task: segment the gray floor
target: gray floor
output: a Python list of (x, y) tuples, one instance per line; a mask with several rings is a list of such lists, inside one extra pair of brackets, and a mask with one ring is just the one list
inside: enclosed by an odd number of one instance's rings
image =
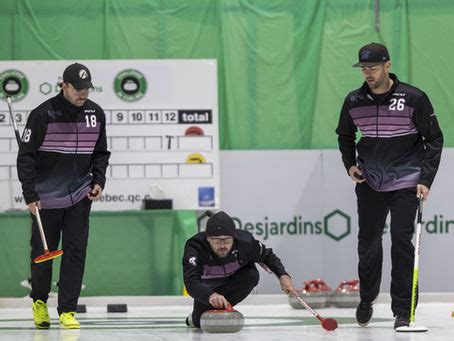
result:
[[(383, 341), (454, 340), (454, 318), (450, 317), (454, 309), (452, 295), (447, 295), (432, 302), (422, 299), (417, 311), (416, 324), (429, 327), (428, 333), (396, 333), (393, 329), (393, 319), (388, 302), (374, 304), (374, 318), (368, 327), (357, 327), (354, 318), (354, 309), (324, 308), (317, 311), (323, 316), (337, 319), (340, 328), (333, 332), (326, 332), (307, 310), (294, 309), (289, 306), (285, 297), (281, 295), (254, 295), (236, 307), (245, 317), (245, 326), (240, 332), (232, 334), (208, 334), (196, 329), (189, 329), (184, 324), (184, 319), (191, 310), (191, 299), (181, 297), (124, 297), (82, 298), (81, 303), (87, 304), (87, 313), (77, 315), (82, 327), (81, 330), (61, 330), (58, 325), (57, 314), (55, 310), (55, 298), (49, 301), (52, 325), (50, 330), (36, 330), (33, 325), (29, 298), (9, 299), (0, 299), (0, 340), (28, 340), (41, 341), (62, 340), (66, 341), (99, 340), (213, 340), (299, 340), (323, 341), (338, 340), (372, 340)], [(128, 303), (128, 313), (106, 313), (106, 303)]]

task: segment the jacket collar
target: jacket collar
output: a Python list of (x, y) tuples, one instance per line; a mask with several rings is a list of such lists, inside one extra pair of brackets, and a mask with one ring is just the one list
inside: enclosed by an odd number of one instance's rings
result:
[[(392, 73), (389, 73), (390, 78), (393, 80), (393, 84), (391, 88), (388, 92), (388, 94), (394, 92), (396, 88), (400, 83), (400, 82), (396, 75)], [(365, 81), (360, 89), (360, 91), (366, 98), (369, 91), (369, 87)]]
[(88, 99), (84, 104), (84, 105), (80, 107), (76, 106), (71, 103), (65, 98), (63, 94), (63, 90), (61, 90), (59, 94), (56, 96), (60, 102), (64, 105), (65, 109), (72, 113), (76, 113), (82, 111), (85, 107), (88, 101)]

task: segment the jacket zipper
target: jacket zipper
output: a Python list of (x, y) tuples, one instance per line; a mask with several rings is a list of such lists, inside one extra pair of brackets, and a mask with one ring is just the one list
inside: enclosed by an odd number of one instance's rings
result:
[[(73, 183), (77, 176), (77, 161), (78, 143), (78, 134), (77, 117), (76, 120), (72, 122), (74, 122), (76, 130), (76, 149), (73, 162), (74, 166), (73, 171)], [(68, 185), (70, 198), (71, 199), (72, 205), (74, 205), (74, 201), (71, 190), (71, 184)]]
[[(368, 98), (375, 104), (376, 108), (376, 142), (374, 143), (375, 165), (376, 170), (378, 167), (377, 151), (378, 145), (378, 138), (379, 138), (378, 134), (379, 114), (379, 105), (370, 94), (367, 94)], [(379, 173), (380, 179), (377, 190), (380, 190), (382, 185), (383, 179), (383, 177)]]

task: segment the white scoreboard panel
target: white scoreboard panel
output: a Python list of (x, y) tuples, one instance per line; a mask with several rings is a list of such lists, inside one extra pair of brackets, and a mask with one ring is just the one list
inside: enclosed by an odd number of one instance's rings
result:
[(99, 210), (141, 209), (144, 199), (172, 199), (174, 209), (204, 209), (219, 208), (220, 200), (217, 74), (216, 60), (102, 60), (60, 61), (0, 61), (0, 210), (25, 208), (16, 169), (17, 145), (5, 98), (9, 95), (13, 101), (14, 114), (21, 133), (31, 110), (60, 91), (61, 77), (66, 66), (74, 62), (82, 63), (90, 69), (94, 86), (89, 97), (105, 110), (108, 146), (112, 154), (107, 172), (107, 183), (101, 199), (93, 208)]

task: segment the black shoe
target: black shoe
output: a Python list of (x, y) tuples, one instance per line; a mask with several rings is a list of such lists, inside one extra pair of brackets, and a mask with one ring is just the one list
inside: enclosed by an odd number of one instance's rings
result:
[(400, 327), (408, 327), (409, 325), (409, 320), (408, 316), (404, 315), (397, 315), (395, 318), (394, 329), (396, 329)]
[(194, 324), (192, 320), (192, 313), (186, 318), (185, 323), (186, 325), (191, 328), (195, 328)]
[(372, 303), (361, 301), (358, 305), (356, 311), (356, 319), (358, 324), (363, 327), (368, 325), (372, 317), (373, 311)]

